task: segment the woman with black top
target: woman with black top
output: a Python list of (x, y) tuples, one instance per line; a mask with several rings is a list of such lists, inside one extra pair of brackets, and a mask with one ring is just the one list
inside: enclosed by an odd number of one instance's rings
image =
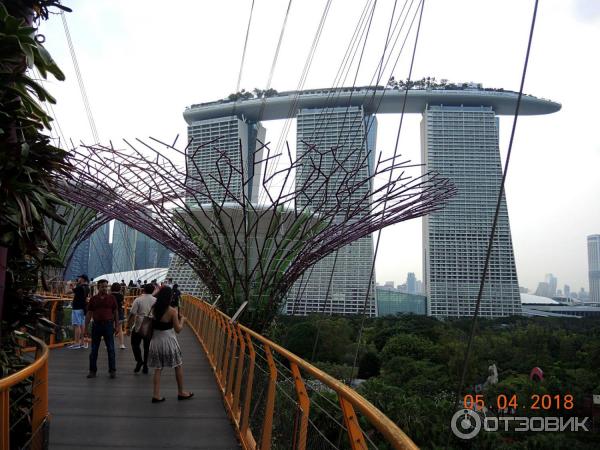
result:
[(117, 303), (118, 307), (118, 312), (119, 322), (118, 326), (115, 330), (115, 334), (116, 334), (119, 340), (120, 344), (120, 349), (126, 349), (126, 346), (124, 344), (124, 334), (123, 325), (125, 320), (124, 311), (124, 297), (121, 289), (121, 285), (115, 282), (111, 286), (111, 294), (115, 299)]
[(153, 333), (149, 351), (148, 365), (155, 369), (153, 381), (154, 387), (152, 402), (156, 403), (164, 401), (165, 397), (160, 397), (160, 381), (161, 371), (163, 367), (171, 367), (175, 369), (175, 373), (178, 389), (178, 400), (185, 400), (192, 397), (194, 393), (183, 390), (183, 380), (182, 357), (181, 350), (177, 340), (176, 334), (182, 331), (185, 321), (185, 317), (179, 317), (178, 311), (174, 308), (170, 306), (172, 299), (172, 289), (168, 287), (162, 287), (156, 296), (156, 301), (152, 309), (153, 323)]

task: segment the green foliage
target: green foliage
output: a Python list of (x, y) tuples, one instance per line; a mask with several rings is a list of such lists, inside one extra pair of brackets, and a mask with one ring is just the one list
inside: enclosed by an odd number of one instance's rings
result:
[(329, 362), (315, 362), (314, 364), (319, 368), (325, 372), (333, 377), (346, 383), (349, 383), (353, 377), (352, 369), (351, 365), (345, 364), (341, 364)]
[(38, 262), (53, 248), (43, 219), (48, 218), (64, 222), (55, 212), (56, 205), (69, 206), (52, 193), (52, 177), (58, 175), (68, 176), (69, 167), (65, 161), (66, 152), (50, 144), (49, 138), (39, 131), (50, 127), (51, 118), (44, 112), (38, 102), (56, 103), (54, 98), (38, 83), (31, 78), (25, 69), (35, 67), (44, 78), (50, 73), (60, 80), (64, 79), (64, 75), (41, 44), (34, 39), (35, 28), (27, 25), (23, 19), (11, 16), (4, 5), (0, 6), (0, 114), (0, 198), (3, 213), (0, 217), (0, 245), (12, 249), (12, 258), (29, 257)]
[(377, 376), (380, 374), (381, 363), (378, 356), (375, 352), (369, 351), (364, 354), (361, 358), (359, 362), (358, 372), (357, 377), (361, 379), (368, 379), (372, 377)]
[(235, 93), (230, 94), (227, 98), (227, 100), (232, 101), (244, 100), (266, 98), (274, 96), (278, 93), (276, 90), (271, 88), (264, 90), (255, 87), (252, 91), (247, 91), (244, 89)]
[[(40, 107), (42, 102), (56, 103), (54, 98), (26, 71), (34, 68), (46, 79), (49, 73), (59, 80), (64, 80), (64, 75), (36, 36), (35, 19), (48, 18), (48, 7), (55, 6), (68, 11), (55, 0), (9, 0), (0, 4), (0, 212), (0, 246), (7, 263), (6, 284), (0, 291), (0, 314), (3, 320), (0, 326), (0, 377), (18, 370), (26, 365), (19, 353), (19, 345), (12, 330), (21, 329), (31, 333), (54, 331), (42, 325), (45, 309), (32, 292), (37, 286), (38, 275), (45, 261), (54, 260), (55, 249), (46, 227), (46, 221), (51, 219), (64, 224), (63, 219), (55, 212), (58, 206), (69, 207), (66, 203), (54, 195), (52, 187), (56, 177), (68, 178), (70, 168), (65, 159), (66, 152), (50, 143), (50, 138), (42, 131), (50, 129), (51, 117)], [(11, 444), (20, 449), (29, 437), (32, 398), (29, 379), (11, 389)]]
[(293, 325), (289, 328), (283, 341), (284, 346), (289, 350), (301, 357), (305, 359), (310, 359), (313, 351), (314, 342), (317, 332), (317, 328), (315, 324), (311, 322), (304, 322)]
[[(388, 416), (422, 448), (464, 449), (466, 444), (450, 434), (450, 418), (459, 407), (454, 406), (457, 385), (462, 372), (468, 332), (471, 323), (467, 320), (441, 321), (422, 316), (407, 315), (394, 318), (369, 319), (365, 321), (363, 350), (360, 356), (359, 378), (369, 378), (357, 390)], [(524, 408), (534, 394), (573, 395), (575, 408), (572, 413), (580, 417), (592, 416), (591, 395), (600, 393), (598, 362), (600, 358), (600, 318), (570, 319), (512, 317), (493, 320), (480, 319), (471, 359), (467, 368), (466, 385), (463, 394), (475, 394), (475, 387), (486, 382), (489, 364), (497, 364), (499, 383), (487, 386), (482, 393), (488, 406), (493, 406), (498, 395), (516, 395), (520, 405), (517, 409), (518, 415), (569, 415), (564, 411), (533, 412)], [(272, 337), (334, 376), (346, 381), (352, 363), (351, 354), (358, 336), (360, 318), (309, 316), (307, 317), (278, 317), (277, 332)], [(468, 444), (477, 449), (600, 449), (600, 436), (596, 433), (530, 433), (502, 432), (498, 433), (482, 433)], [(542, 367), (545, 379), (541, 382), (530, 381), (529, 376), (532, 367)], [(363, 368), (376, 366), (377, 361), (380, 365), (380, 373), (371, 375)], [(311, 359), (310, 351), (319, 332), (316, 356)]]
[(348, 327), (348, 322), (342, 318), (329, 318), (314, 315), (307, 321), (302, 321), (285, 328), (281, 341), (286, 348), (303, 358), (315, 361), (338, 363), (352, 363), (352, 355), (353, 343), (351, 338), (353, 330)]

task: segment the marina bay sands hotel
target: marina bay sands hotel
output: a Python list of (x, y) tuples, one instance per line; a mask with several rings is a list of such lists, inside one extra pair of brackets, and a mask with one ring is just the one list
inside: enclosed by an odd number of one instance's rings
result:
[[(281, 92), (269, 97), (233, 101), (225, 100), (194, 105), (186, 109), (183, 115), (188, 125), (188, 137), (196, 143), (209, 142), (219, 137), (218, 148), (247, 166), (250, 155), (265, 138), (264, 122), (277, 119), (297, 118), (297, 153), (311, 151), (303, 142), (308, 142), (321, 148), (340, 146), (355, 158), (365, 158), (373, 163), (376, 151), (377, 113), (421, 113), (421, 145), (423, 172), (435, 171), (454, 182), (459, 192), (443, 209), (423, 218), (423, 275), (427, 298), (427, 314), (438, 317), (459, 317), (473, 315), (502, 173), (499, 142), (498, 115), (514, 115), (518, 96), (515, 92), (481, 88), (480, 84), (456, 87), (400, 90), (380, 87), (361, 87)], [(374, 282), (370, 275), (374, 254), (373, 238), (369, 236), (344, 247), (307, 270), (294, 286), (285, 307), (288, 313), (361, 314), (366, 304), (366, 314), (377, 316)], [(479, 315), (487, 318), (521, 314), (521, 305), (506, 200), (503, 195), (494, 245)], [(549, 114), (560, 110), (561, 104), (523, 94), (519, 111), (521, 116)], [(190, 268), (175, 257), (168, 273), (180, 283), (183, 291), (193, 292), (200, 287)], [(216, 152), (208, 148), (193, 155), (197, 165), (204, 172), (216, 171)], [(258, 181), (261, 174), (254, 173), (256, 180), (250, 185), (252, 202), (259, 200)], [(297, 183), (302, 181), (303, 171), (297, 170)], [(245, 155), (239, 156), (240, 141)], [(367, 178), (368, 172), (359, 176)], [(372, 163), (364, 171), (371, 170)]]

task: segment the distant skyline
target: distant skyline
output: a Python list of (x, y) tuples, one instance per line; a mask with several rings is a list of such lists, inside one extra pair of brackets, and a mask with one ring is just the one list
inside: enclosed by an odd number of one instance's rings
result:
[[(569, 284), (573, 292), (588, 288), (586, 236), (600, 233), (600, 214), (597, 198), (600, 188), (600, 145), (595, 107), (600, 97), (593, 84), (600, 76), (600, 66), (593, 43), (600, 42), (600, 2), (554, 0), (541, 2), (524, 92), (563, 103), (562, 111), (552, 115), (519, 118), (506, 190), (519, 284), (534, 290), (546, 273), (554, 273), (560, 286)], [(162, 2), (66, 2), (74, 11), (67, 18), (101, 141), (119, 143), (121, 138), (154, 136), (166, 140), (185, 136), (184, 108), (191, 104), (223, 98), (235, 91), (251, 2), (171, 2), (167, 9)], [(520, 0), (499, 2), (427, 0), (412, 78), (432, 76), (458, 82), (474, 81), (490, 87), (518, 90), (533, 3)], [(45, 85), (58, 100), (54, 110), (65, 137), (92, 142), (60, 18), (54, 15), (42, 28), (47, 46), (67, 76), (66, 83), (49, 82)], [(333, 0), (304, 88), (331, 87), (356, 23), (366, 2)], [(296, 89), (325, 1), (293, 2), (271, 85), (279, 91)], [(287, 2), (256, 0), (241, 88), (266, 88)], [(421, 220), (415, 220), (384, 229), (376, 266), (377, 281), (393, 280), (401, 285), (410, 271), (422, 280)], [(391, 1), (379, 1), (356, 85), (368, 85), (379, 60), (393, 5)], [(420, 162), (420, 117), (415, 115), (404, 118), (398, 151), (408, 159)], [(377, 146), (386, 156), (393, 153), (400, 115), (379, 116)], [(413, 44), (411, 37), (393, 74), (397, 80), (406, 78)], [(506, 154), (512, 118), (500, 118), (502, 156)], [(267, 123), (267, 140), (277, 145), (285, 121)], [(294, 125), (286, 140), (295, 147)], [(352, 84), (354, 71), (350, 73), (345, 84)]]

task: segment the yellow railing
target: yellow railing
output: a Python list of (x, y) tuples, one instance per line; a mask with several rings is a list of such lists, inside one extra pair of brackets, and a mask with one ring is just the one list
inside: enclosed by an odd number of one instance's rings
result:
[(30, 415), (31, 421), (31, 433), (30, 448), (35, 450), (44, 448), (44, 435), (43, 428), (48, 416), (48, 361), (49, 347), (40, 339), (32, 337), (31, 339), (35, 342), (37, 349), (34, 360), (31, 364), (19, 371), (4, 378), (0, 379), (0, 450), (7, 450), (11, 449), (10, 436), (11, 425), (10, 414), (10, 389), (32, 376), (31, 394), (33, 398)]
[[(72, 294), (63, 294), (52, 292), (38, 291), (37, 294), (44, 298), (45, 304), (49, 306), (49, 319), (54, 323), (61, 326), (61, 328), (70, 332), (72, 328), (69, 315), (63, 316), (62, 320), (58, 320), (60, 314), (64, 314), (65, 306), (72, 301)], [(55, 333), (45, 336), (38, 336), (48, 344), (51, 349), (64, 346), (74, 342), (70, 336), (66, 339), (61, 341), (57, 340)], [(126, 295), (124, 298), (124, 311), (125, 321), (124, 328), (127, 332), (127, 317), (133, 301), (137, 297), (134, 295)], [(27, 346), (26, 351), (33, 351), (35, 348)]]
[[(66, 305), (72, 301), (72, 296), (68, 296), (64, 294), (56, 294), (42, 291), (36, 293), (44, 298), (45, 304), (49, 311), (48, 317), (51, 322), (60, 326), (62, 330), (54, 330), (62, 332), (63, 329), (71, 331), (70, 315), (64, 313)], [(56, 332), (37, 336), (37, 337), (43, 340), (51, 349), (64, 346), (72, 343), (73, 341), (71, 337), (67, 337), (65, 340), (57, 339)], [(27, 347), (25, 351), (30, 351), (35, 350), (35, 347)], [(59, 321), (59, 315), (63, 315), (62, 316)]]
[(376, 441), (397, 449), (417, 449), (416, 445), (390, 419), (354, 390), (270, 340), (242, 325), (232, 323), (230, 318), (207, 303), (195, 297), (183, 294), (181, 309), (204, 350), (212, 367), (227, 410), (235, 426), (238, 437), (244, 449), (256, 449), (267, 450), (274, 448), (303, 450), (307, 448), (339, 448), (364, 449), (377, 447)]

